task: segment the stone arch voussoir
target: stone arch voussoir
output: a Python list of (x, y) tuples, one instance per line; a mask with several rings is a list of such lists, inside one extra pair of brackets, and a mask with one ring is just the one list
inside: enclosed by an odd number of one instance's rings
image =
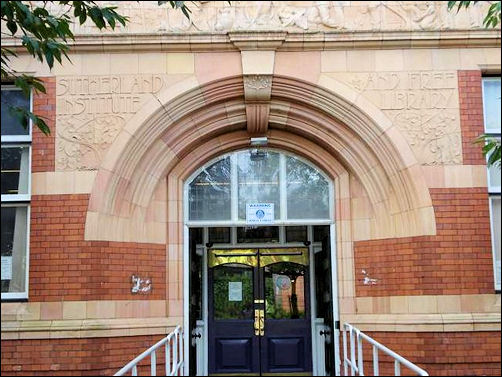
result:
[[(303, 155), (313, 161), (333, 178), (346, 171), (358, 178), (368, 193), (378, 225), (372, 236), (377, 238), (435, 234), (435, 221), (429, 193), (419, 165), (409, 146), (398, 130), (383, 113), (358, 93), (334, 79), (322, 78), (317, 85), (289, 77), (274, 76), (272, 82), (268, 135), (271, 145)], [(141, 232), (134, 232), (139, 241), (149, 241), (147, 220), (140, 218), (146, 216), (156, 189), (171, 174), (186, 176), (179, 171), (182, 161), (192, 161), (193, 166), (185, 166), (185, 170), (195, 169), (208, 156), (249, 145), (249, 136), (246, 132), (246, 109), (242, 76), (232, 76), (202, 85), (192, 76), (157, 94), (128, 122), (111, 147), (101, 165), (91, 194), (86, 225), (86, 239), (125, 241), (134, 227), (140, 224)], [(158, 237), (155, 242), (164, 242), (166, 238)], [(179, 189), (168, 184), (168, 190)], [(177, 203), (178, 210), (183, 208)]]

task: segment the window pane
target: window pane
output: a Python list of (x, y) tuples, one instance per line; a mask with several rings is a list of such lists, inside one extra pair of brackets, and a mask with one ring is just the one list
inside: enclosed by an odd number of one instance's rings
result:
[(303, 242), (307, 241), (307, 227), (305, 226), (290, 226), (286, 227), (286, 241), (289, 242)]
[(490, 192), (499, 192), (500, 194), (501, 184), (501, 170), (499, 166), (491, 166), (488, 171), (489, 187)]
[(501, 280), (501, 216), (501, 197), (490, 197), (491, 203), (492, 227), (492, 240), (494, 252), (495, 266), (495, 277), (496, 287), (500, 290)]
[(486, 132), (493, 133), (501, 133), (501, 83), (500, 78), (496, 79), (487, 79), (483, 80), (483, 95), (485, 123), (485, 128)]
[(26, 263), (27, 231), (27, 207), (7, 207), (1, 206), (1, 263), (2, 267), (1, 286), (1, 293), (25, 292)]
[(292, 157), (287, 157), (286, 170), (287, 168), (287, 193), (288, 219), (329, 219), (329, 186), (327, 180), (319, 174), (316, 170), (297, 159)]
[[(500, 193), (501, 187), (501, 170), (499, 165), (492, 165), (488, 170), (488, 184), (489, 192), (494, 193)], [(500, 137), (499, 137), (495, 139), (498, 139), (500, 143)], [(488, 159), (490, 155), (488, 155), (487, 158)]]
[(279, 243), (279, 227), (238, 227), (237, 230), (237, 243)]
[(274, 216), (276, 220), (280, 217), (279, 184), (279, 154), (274, 152), (260, 151), (256, 154), (251, 151), (246, 151), (237, 154), (238, 176), (238, 185), (239, 219), (246, 220), (246, 203), (274, 203)]
[(1, 147), (1, 194), (28, 194), (29, 168), (29, 147)]
[(213, 290), (214, 320), (243, 319), (253, 319), (253, 271), (251, 267), (239, 265), (224, 265), (213, 268)]
[(323, 242), (325, 238), (330, 236), (330, 226), (326, 225), (321, 225), (323, 226), (314, 226), (314, 242)]
[(13, 90), (1, 89), (1, 135), (29, 135), (29, 127), (25, 128), (22, 125), (16, 117), (12, 115), (8, 105), (23, 108), (29, 110), (29, 98), (25, 97), (21, 90)]
[(230, 160), (228, 157), (211, 165), (195, 178), (190, 185), (189, 194), (189, 216), (190, 220), (230, 220)]
[(305, 266), (293, 263), (284, 262), (266, 266), (264, 269), (266, 312), (266, 319), (299, 319), (305, 317), (305, 282), (304, 277), (306, 270)]
[(218, 227), (216, 228), (210, 228), (208, 229), (209, 237), (209, 242), (212, 243), (230, 243), (230, 228), (226, 227)]
[(199, 245), (203, 243), (203, 228), (190, 228), (190, 240), (194, 240), (191, 242), (195, 242), (196, 245)]

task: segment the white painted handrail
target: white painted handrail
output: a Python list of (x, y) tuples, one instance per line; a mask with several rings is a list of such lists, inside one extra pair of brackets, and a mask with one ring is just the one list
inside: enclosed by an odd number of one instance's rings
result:
[(183, 355), (183, 334), (181, 326), (177, 326), (175, 330), (147, 350), (142, 353), (119, 370), (114, 376), (121, 376), (130, 371), (132, 376), (137, 376), (137, 364), (150, 355), (150, 376), (156, 376), (157, 368), (157, 359), (156, 350), (165, 345), (165, 376), (179, 376), (183, 369), (184, 360)]
[[(343, 332), (344, 368), (344, 375), (348, 377), (348, 370), (350, 366), (350, 376), (358, 375), (364, 377), (363, 362), (363, 340), (365, 340), (372, 345), (373, 351), (373, 376), (379, 376), (379, 365), (378, 352), (381, 351), (394, 359), (394, 376), (400, 376), (401, 364), (420, 376), (428, 376), (429, 374), (424, 370), (373, 339), (348, 323), (344, 323)], [(347, 332), (349, 332), (350, 344), (350, 358), (347, 353)], [(356, 355), (356, 344), (357, 346), (357, 358)]]

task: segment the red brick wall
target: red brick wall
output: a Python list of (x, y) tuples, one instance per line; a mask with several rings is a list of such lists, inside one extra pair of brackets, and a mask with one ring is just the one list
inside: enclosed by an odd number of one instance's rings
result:
[[(414, 333), (372, 332), (367, 334), (386, 346), (425, 370), (432, 376), (437, 375), (451, 376), (460, 375), (500, 375), (501, 369), (501, 332), (450, 332), (438, 333), (428, 332)], [(380, 365), (380, 375), (394, 375), (394, 365), (390, 359), (381, 353), (379, 355)], [(365, 343), (364, 350), (364, 360), (366, 360), (364, 367), (366, 375), (373, 375), (372, 364), (371, 346)], [(402, 365), (401, 369), (402, 375), (412, 375)]]
[[(1, 371), (1, 375), (79, 375), (83, 376), (102, 375), (112, 375), (135, 357), (161, 339), (162, 335), (146, 336), (100, 338), (62, 339), (22, 340), (1, 340)], [(165, 375), (162, 368), (164, 359), (163, 346), (157, 351), (158, 371), (157, 375)], [(139, 369), (140, 375), (150, 375), (149, 365), (145, 365), (151, 358), (147, 358)]]
[[(166, 245), (101, 241), (84, 241), (84, 228), (89, 196), (87, 193), (77, 195), (56, 195), (32, 196), (31, 213), (30, 276), (29, 293), (30, 301), (93, 300), (166, 299)], [(152, 278), (152, 291), (147, 295), (130, 293), (132, 273)]]
[(483, 157), (480, 144), (473, 144), (473, 141), (479, 136), (484, 133), (483, 104), (482, 99), (482, 90), (481, 71), (477, 70), (467, 70), (465, 71), (458, 71), (459, 100), (460, 112), (460, 119), (462, 139), (463, 159), (463, 163), (467, 165), (483, 165), (487, 163), (484, 157)]
[[(453, 294), (481, 294), (494, 292), (493, 269), (488, 196), (485, 188), (471, 188), (453, 189), (430, 189), (436, 218), (437, 235), (365, 241), (356, 242), (354, 247), (356, 286), (356, 296), (432, 295)], [(379, 279), (375, 285), (364, 285), (361, 270), (367, 270), (369, 277)]]
[[(162, 336), (138, 336), (132, 337), (65, 339), (1, 341), (2, 350), (1, 375), (111, 375), (133, 358), (159, 340)], [(426, 370), (431, 375), (500, 375), (501, 367), (501, 359), (500, 355), (501, 341), (500, 332), (395, 333), (391, 332), (377, 332), (368, 334), (398, 353)], [(380, 353), (380, 375), (393, 375), (393, 366), (385, 356)], [(365, 370), (367, 375), (371, 375), (371, 348), (365, 343)], [(157, 356), (159, 362), (163, 359), (162, 350)], [(149, 375), (149, 371), (144, 368), (142, 375)], [(162, 375), (160, 369), (163, 365), (159, 365), (158, 375)], [(407, 376), (404, 366), (401, 373)]]
[(42, 117), (51, 130), (51, 134), (48, 136), (44, 135), (36, 126), (33, 127), (32, 148), (32, 172), (46, 172), (55, 170), (55, 156), (56, 114), (56, 82), (54, 77), (42, 78), (46, 90), (46, 94), (41, 93), (33, 95), (33, 112), (38, 116)]

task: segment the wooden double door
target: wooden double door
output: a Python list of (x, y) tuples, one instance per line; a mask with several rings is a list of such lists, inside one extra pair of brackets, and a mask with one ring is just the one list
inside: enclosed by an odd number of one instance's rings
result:
[(310, 374), (312, 370), (310, 301), (309, 292), (309, 260), (307, 248), (266, 248), (262, 249), (210, 249), (208, 255), (209, 273), (208, 277), (209, 331), (208, 347), (209, 374), (267, 375), (272, 374)]

